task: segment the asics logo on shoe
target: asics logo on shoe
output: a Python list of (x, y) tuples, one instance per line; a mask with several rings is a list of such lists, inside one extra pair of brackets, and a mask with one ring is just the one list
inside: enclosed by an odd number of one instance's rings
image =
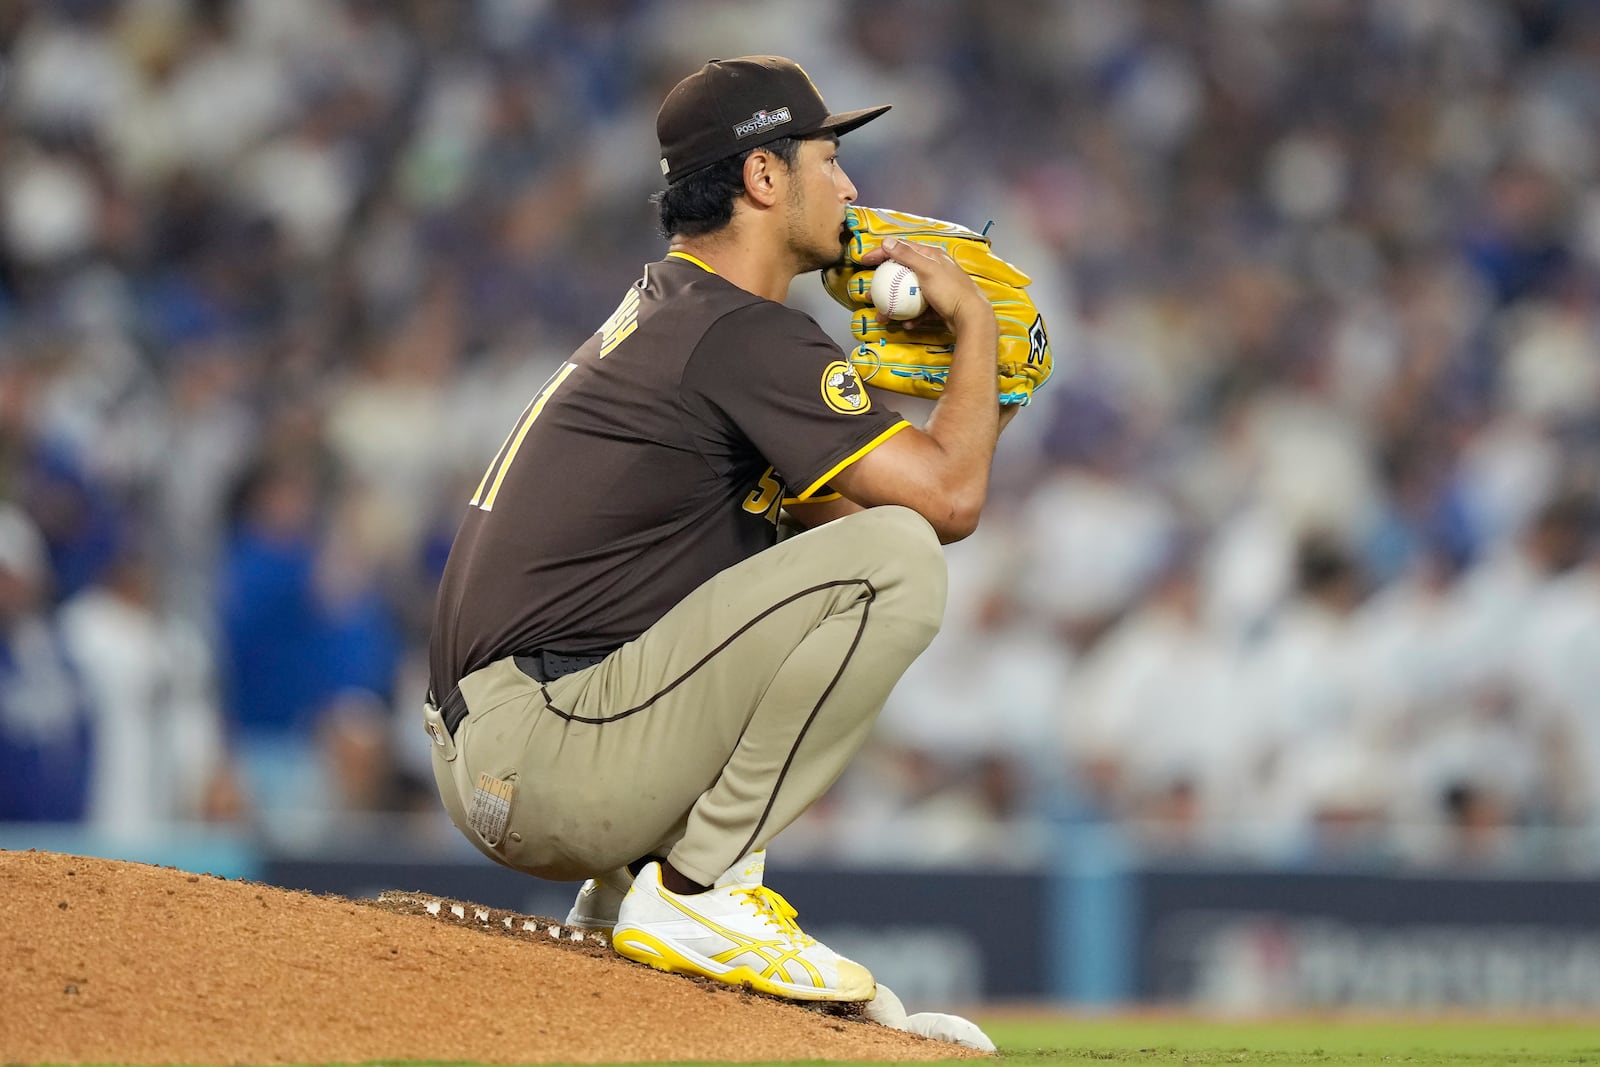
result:
[[(768, 925), (778, 931), (779, 936), (771, 939), (754, 938), (697, 914), (673, 898), (665, 897), (665, 901), (679, 910), (699, 928), (713, 932), (733, 943), (733, 947), (706, 957), (720, 964), (732, 965), (745, 953), (753, 956), (759, 961), (761, 977), (775, 977), (788, 982), (807, 983), (823, 989), (827, 984), (819, 969), (800, 955), (814, 940), (800, 932), (794, 925), (769, 912)], [(759, 910), (766, 911), (765, 902), (757, 899), (760, 895), (778, 896), (771, 891), (758, 889), (746, 891)], [(802, 973), (791, 973), (790, 964), (798, 964)]]
[(840, 956), (804, 933), (797, 924), (793, 907), (754, 878), (739, 877), (751, 858), (725, 874), (711, 890), (681, 897), (661, 887), (659, 865), (647, 864), (623, 900), (611, 943), (620, 955), (665, 971), (696, 975), (782, 997), (801, 1000), (858, 1002), (871, 1001), (876, 989), (871, 973), (859, 964)]

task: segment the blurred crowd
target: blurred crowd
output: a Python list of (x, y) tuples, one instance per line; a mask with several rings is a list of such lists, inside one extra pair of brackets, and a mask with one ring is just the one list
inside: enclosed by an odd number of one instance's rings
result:
[[(912, 859), (1002, 858), (1037, 848), (1004, 831), (1048, 817), (1116, 825), (1147, 848), (1232, 852), (1291, 863), (1341, 859), (1498, 865), (1600, 857), (1600, 547), (1600, 7), (1582, 0), (688, 0), (12, 0), (0, 21), (0, 820), (73, 820), (131, 835), (174, 820), (335, 830), (341, 816), (393, 811), (438, 824), (419, 706), (434, 584), (471, 487), (527, 399), (664, 246), (654, 230), (655, 109), (669, 87), (709, 57), (779, 51), (802, 62), (836, 108), (893, 102), (891, 116), (847, 137), (841, 158), (865, 202), (989, 227), (998, 252), (1030, 272), (1053, 339), (1057, 375), (1003, 438), (983, 528), (952, 550), (947, 627), (894, 694), (867, 752), (787, 837), (796, 847)], [(847, 343), (847, 316), (803, 278), (790, 298)]]

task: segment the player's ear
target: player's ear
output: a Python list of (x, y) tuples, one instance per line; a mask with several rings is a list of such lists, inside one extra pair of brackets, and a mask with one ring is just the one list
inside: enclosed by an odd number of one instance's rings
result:
[(745, 160), (743, 170), (746, 193), (763, 206), (770, 206), (778, 202), (778, 175), (787, 171), (781, 158), (763, 148), (758, 148), (751, 151)]

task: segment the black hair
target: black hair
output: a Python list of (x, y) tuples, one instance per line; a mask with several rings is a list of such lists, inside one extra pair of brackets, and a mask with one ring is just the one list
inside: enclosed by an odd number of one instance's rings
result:
[(1297, 586), (1313, 596), (1322, 593), (1358, 577), (1358, 564), (1348, 546), (1337, 535), (1325, 530), (1313, 530), (1304, 535), (1297, 546), (1294, 567)]
[(728, 157), (681, 179), (651, 197), (659, 211), (659, 229), (661, 237), (669, 239), (675, 236), (696, 237), (714, 232), (726, 226), (732, 219), (734, 201), (744, 190), (743, 166), (751, 151), (762, 150), (775, 154), (788, 168), (793, 166), (800, 142), (799, 138), (781, 138), (736, 155)]

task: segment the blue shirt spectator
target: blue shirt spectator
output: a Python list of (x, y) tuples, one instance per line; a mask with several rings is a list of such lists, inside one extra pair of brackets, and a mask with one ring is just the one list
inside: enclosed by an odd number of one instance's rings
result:
[(68, 659), (57, 628), (49, 616), (42, 613), (48, 581), (48, 567), (43, 540), (32, 523), (15, 505), (0, 505), (0, 821), (78, 821), (85, 815), (93, 738), (83, 689)]

